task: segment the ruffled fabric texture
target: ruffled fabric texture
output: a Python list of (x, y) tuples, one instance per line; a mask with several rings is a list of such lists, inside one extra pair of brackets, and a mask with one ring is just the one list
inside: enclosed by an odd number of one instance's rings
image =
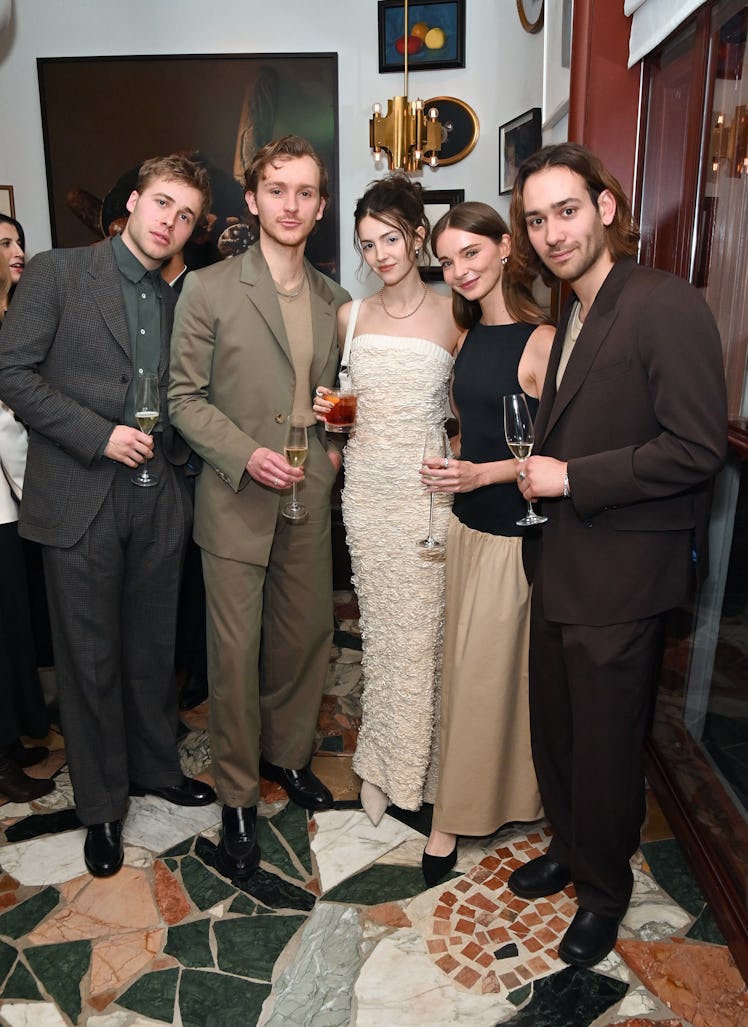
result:
[[(342, 508), (359, 606), (363, 645), (363, 719), (352, 767), (361, 778), (378, 786), (396, 806), (413, 811), (435, 798), (438, 773), (438, 706), (444, 619), (444, 563), (424, 560), (416, 544), (428, 534), (429, 497), (419, 478), (427, 426), (444, 422), (447, 405), (447, 392), (453, 359), (444, 349), (425, 339), (399, 338), (368, 334), (354, 338), (351, 349), (350, 364), (353, 389), (358, 395), (357, 425), (346, 446)], [(434, 498), (434, 536), (445, 542), (452, 496), (442, 495)]]

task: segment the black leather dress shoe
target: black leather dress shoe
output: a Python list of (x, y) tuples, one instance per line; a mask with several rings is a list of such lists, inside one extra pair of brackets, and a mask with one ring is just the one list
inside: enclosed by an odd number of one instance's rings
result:
[(454, 849), (448, 854), (444, 856), (438, 856), (429, 854), (424, 850), (422, 857), (422, 872), (427, 887), (431, 888), (441, 881), (454, 866), (457, 858), (457, 842), (455, 842)]
[(31, 777), (25, 774), (16, 761), (5, 750), (0, 750), (0, 793), (13, 802), (20, 803), (30, 802), (52, 791), (55, 787), (55, 782), (51, 779), (40, 779)]
[(222, 875), (232, 880), (242, 880), (252, 875), (260, 862), (260, 850), (256, 840), (256, 807), (236, 807), (224, 806), (222, 814), (223, 831), (217, 850), (217, 868)]
[(15, 762), (20, 768), (27, 768), (45, 760), (49, 754), (49, 749), (43, 746), (26, 747), (18, 740), (10, 746), (5, 747), (5, 751)]
[(84, 856), (86, 867), (93, 876), (100, 877), (111, 876), (119, 871), (123, 863), (122, 824), (121, 820), (116, 820), (89, 826), (84, 846)]
[(571, 880), (570, 871), (547, 855), (543, 855), (516, 869), (510, 876), (508, 880), (508, 887), (517, 895), (524, 898), (533, 899), (551, 895), (563, 889)]
[(298, 770), (283, 768), (270, 763), (261, 757), (260, 764), (260, 773), (262, 777), (280, 784), (286, 791), (290, 799), (298, 805), (313, 812), (326, 810), (331, 808), (333, 804), (333, 798), (331, 792), (313, 773), (308, 765)]
[(192, 778), (184, 777), (179, 785), (162, 787), (149, 787), (130, 781), (129, 795), (134, 796), (142, 796), (148, 794), (160, 797), (176, 805), (185, 806), (203, 806), (217, 801), (216, 793), (211, 786)]
[(619, 918), (604, 916), (579, 909), (559, 945), (558, 955), (566, 963), (581, 967), (592, 967), (601, 961), (616, 946)]
[(179, 692), (178, 703), (180, 710), (189, 710), (201, 704), (208, 698), (209, 691), (207, 677), (199, 674), (190, 674), (186, 678), (182, 687)]

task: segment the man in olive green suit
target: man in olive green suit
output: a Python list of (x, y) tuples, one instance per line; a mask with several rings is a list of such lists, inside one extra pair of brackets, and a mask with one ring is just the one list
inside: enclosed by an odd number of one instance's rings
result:
[[(259, 224), (259, 242), (242, 255), (189, 275), (178, 305), (173, 336), (169, 406), (172, 421), (205, 463), (197, 484), (194, 536), (202, 551), (207, 603), (211, 743), (218, 794), (224, 805), (222, 838), (218, 852), (219, 868), (227, 877), (244, 878), (253, 872), (260, 858), (254, 830), (260, 774), (281, 783), (293, 800), (311, 811), (329, 808), (333, 797), (308, 767), (328, 663), (333, 630), (329, 500), (340, 462), (338, 451), (329, 449), (311, 407), (315, 385), (332, 386), (337, 367), (336, 309), (349, 298), (343, 289), (314, 269), (304, 258), (306, 240), (323, 213), (328, 195), (325, 168), (307, 141), (290, 135), (260, 149), (246, 175), (248, 208)], [(291, 413), (304, 415), (309, 437), (309, 453), (303, 468), (292, 468), (282, 453)], [(289, 522), (281, 514), (293, 482), (309, 515), (305, 522)]]

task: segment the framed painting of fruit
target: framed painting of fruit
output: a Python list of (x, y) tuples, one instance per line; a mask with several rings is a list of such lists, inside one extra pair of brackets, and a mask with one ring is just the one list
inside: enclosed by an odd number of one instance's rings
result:
[(465, 0), (427, 0), (408, 4), (408, 26), (404, 24), (405, 4), (400, 0), (378, 0), (379, 72), (403, 72), (405, 51), (407, 47), (409, 71), (465, 67)]

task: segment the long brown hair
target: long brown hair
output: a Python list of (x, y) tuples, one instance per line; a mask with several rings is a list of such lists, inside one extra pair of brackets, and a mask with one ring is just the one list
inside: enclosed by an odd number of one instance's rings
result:
[[(468, 201), (454, 206), (442, 216), (433, 228), (431, 245), (435, 256), (439, 258), (438, 246), (439, 238), (446, 229), (453, 228), (489, 238), (498, 244), (504, 236), (510, 236), (509, 228), (495, 209), (488, 204)], [(515, 321), (534, 324), (550, 323), (548, 317), (533, 297), (531, 289), (532, 279), (514, 273), (510, 260), (504, 267), (501, 280), (503, 296), (507, 311)], [(464, 329), (469, 329), (479, 322), (482, 315), (480, 302), (465, 298), (452, 289), (452, 301), (453, 315), (457, 324)]]
[(599, 195), (606, 190), (612, 194), (616, 202), (616, 211), (611, 224), (605, 227), (607, 247), (613, 259), (638, 255), (639, 229), (633, 217), (630, 203), (620, 183), (605, 167), (598, 157), (581, 144), (567, 142), (542, 148), (525, 160), (517, 172), (511, 199), (510, 210), (513, 238), (513, 258), (519, 274), (540, 275), (548, 286), (557, 280), (540, 259), (530, 242), (526, 224), (523, 197), (524, 185), (530, 176), (546, 168), (564, 167), (579, 175), (584, 181), (593, 204), (597, 207)]
[(0, 250), (0, 324), (2, 321), (7, 309), (12, 282), (9, 266), (4, 253)]

